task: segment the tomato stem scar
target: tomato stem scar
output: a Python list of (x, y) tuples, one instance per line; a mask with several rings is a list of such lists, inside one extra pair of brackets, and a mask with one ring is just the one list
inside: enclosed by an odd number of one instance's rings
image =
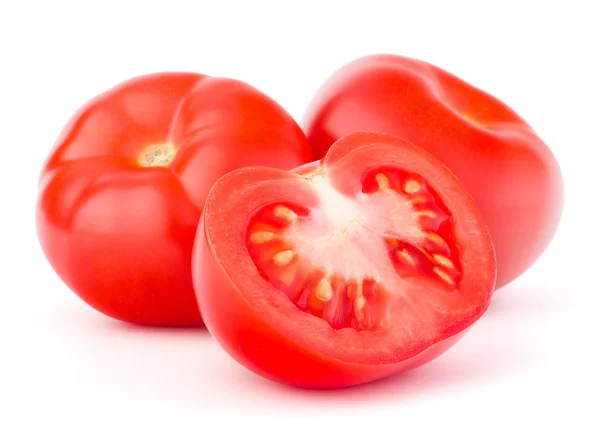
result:
[(152, 144), (145, 147), (140, 154), (138, 158), (138, 164), (143, 167), (165, 167), (170, 165), (175, 157), (177, 149), (173, 143), (167, 142), (168, 143), (156, 144)]

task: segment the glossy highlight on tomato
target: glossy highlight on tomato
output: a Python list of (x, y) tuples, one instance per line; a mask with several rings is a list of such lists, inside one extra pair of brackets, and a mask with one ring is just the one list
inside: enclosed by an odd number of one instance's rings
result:
[(355, 131), (376, 131), (389, 133), (422, 147), (443, 162), (459, 179), (471, 194), (480, 208), (492, 234), (498, 265), (498, 287), (504, 286), (529, 268), (548, 246), (559, 224), (563, 202), (563, 185), (559, 167), (551, 151), (524, 120), (504, 103), (438, 67), (422, 61), (393, 55), (373, 55), (358, 59), (342, 67), (318, 91), (306, 112), (303, 125), (315, 154), (321, 158), (336, 140)]
[(193, 274), (198, 301), (208, 329), (230, 355), (246, 367), (269, 379), (301, 387), (336, 388), (372, 381), (428, 362), (448, 348), (487, 310), (496, 278), (494, 251), (488, 231), (472, 198), (453, 174), (429, 153), (399, 138), (380, 133), (355, 133), (336, 141), (322, 161), (289, 172), (263, 167), (247, 167), (232, 172), (219, 179), (209, 193), (194, 247)]
[(116, 319), (139, 324), (180, 326), (202, 324), (193, 289), (190, 264), (194, 237), (206, 196), (214, 182), (225, 173), (242, 166), (259, 165), (288, 169), (311, 160), (312, 154), (303, 134), (292, 118), (274, 101), (251, 86), (239, 81), (189, 73), (159, 73), (128, 80), (93, 99), (74, 115), (62, 132), (42, 170), (37, 209), (37, 231), (43, 250), (52, 266), (67, 285), (92, 307)]

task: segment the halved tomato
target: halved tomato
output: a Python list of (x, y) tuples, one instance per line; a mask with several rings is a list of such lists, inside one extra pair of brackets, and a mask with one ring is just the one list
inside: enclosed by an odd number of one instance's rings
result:
[(371, 381), (429, 361), (455, 343), (462, 332), (477, 320), (488, 307), (496, 277), (495, 259), (490, 235), (473, 200), (455, 176), (442, 163), (423, 150), (398, 138), (379, 133), (356, 133), (336, 141), (315, 171), (310, 165), (303, 174), (262, 167), (241, 168), (226, 175), (215, 184), (208, 196), (194, 247), (193, 275), (198, 301), (208, 330), (237, 361), (259, 374), (276, 381), (304, 387), (327, 388), (342, 387)]

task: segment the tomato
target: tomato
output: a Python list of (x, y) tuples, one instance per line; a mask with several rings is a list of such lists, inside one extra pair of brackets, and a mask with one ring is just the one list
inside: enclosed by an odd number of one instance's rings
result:
[(505, 104), (444, 70), (422, 61), (390, 55), (376, 55), (362, 58), (348, 64), (332, 76), (317, 93), (306, 113), (304, 127), (315, 154), (320, 158), (339, 137), (357, 131), (377, 131), (390, 133), (420, 146), (433, 154), (454, 172), (469, 191), (479, 206), (490, 229), (495, 247), (498, 267), (498, 287), (505, 285), (529, 268), (548, 246), (559, 224), (563, 202), (563, 186), (559, 167), (552, 153), (526, 122)]
[(201, 325), (202, 321), (194, 296), (190, 264), (194, 237), (206, 196), (213, 183), (226, 172), (247, 165), (260, 165), (290, 168), (311, 160), (312, 155), (303, 133), (291, 117), (275, 102), (254, 88), (242, 82), (188, 73), (163, 73), (143, 76), (127, 81), (93, 99), (78, 111), (63, 130), (42, 171), (37, 209), (37, 231), (43, 250), (55, 271), (75, 293), (95, 309), (119, 320), (147, 325)]
[(495, 282), (496, 270), (492, 240), (474, 201), (455, 176), (431, 154), (397, 137), (376, 133), (356, 133), (343, 138), (333, 145), (315, 172), (310, 164), (304, 174), (263, 167), (247, 167), (230, 173), (219, 179), (209, 193), (196, 238), (192, 268), (197, 298), (208, 329), (229, 354), (243, 365), (268, 379), (301, 387), (336, 388), (367, 382), (425, 363), (449, 348), (487, 309)]

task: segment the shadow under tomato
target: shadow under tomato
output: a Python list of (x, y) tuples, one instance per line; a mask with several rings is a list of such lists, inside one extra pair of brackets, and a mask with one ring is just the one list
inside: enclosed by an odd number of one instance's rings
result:
[(573, 302), (564, 297), (555, 290), (547, 290), (541, 285), (526, 287), (516, 283), (496, 292), (489, 310), (454, 347), (437, 359), (414, 370), (368, 384), (335, 390), (308, 390), (285, 386), (267, 380), (237, 366), (237, 384), (252, 387), (258, 398), (272, 399), (291, 398), (298, 403), (316, 403), (329, 408), (350, 403), (401, 402), (415, 400), (423, 396), (435, 396), (450, 392), (476, 389), (480, 385), (485, 385), (501, 379), (511, 379), (535, 367), (542, 353), (536, 342), (538, 328), (527, 323), (532, 320), (543, 321), (561, 314), (561, 308), (572, 306)]
[(119, 386), (133, 396), (142, 394), (159, 400), (192, 406), (225, 404), (233, 400), (243, 409), (272, 408), (278, 404), (309, 404), (315, 407), (341, 407), (357, 403), (411, 402), (425, 396), (429, 397), (467, 390), (473, 390), (498, 380), (516, 377), (536, 366), (542, 352), (536, 340), (544, 323), (560, 318), (561, 308), (573, 304), (557, 289), (547, 289), (540, 285), (525, 286), (515, 284), (498, 291), (488, 311), (463, 339), (441, 357), (417, 369), (373, 383), (339, 390), (304, 390), (277, 384), (256, 375), (240, 366), (223, 351), (205, 328), (165, 328), (131, 325), (108, 318), (78, 303), (42, 316), (37, 325), (60, 343), (54, 350), (85, 367), (85, 374), (101, 382), (106, 379), (120, 381)]
[(533, 317), (537, 319), (555, 315), (562, 309), (570, 308), (575, 304), (573, 296), (565, 296), (564, 291), (557, 291), (556, 288), (550, 289), (545, 286), (538, 283), (535, 284), (517, 280), (495, 292), (491, 303), (485, 315), (485, 318), (503, 319), (516, 318), (523, 318), (527, 319)]
[(59, 327), (78, 328), (89, 330), (96, 333), (105, 333), (109, 332), (118, 333), (125, 335), (134, 334), (138, 334), (141, 336), (160, 336), (164, 335), (173, 336), (202, 335), (211, 336), (205, 326), (158, 326), (135, 324), (125, 322), (109, 317), (98, 312), (83, 303), (79, 303), (76, 305), (55, 309), (52, 313), (46, 314), (44, 324), (48, 324)]
[(114, 330), (126, 333), (138, 333), (141, 335), (159, 336), (165, 334), (176, 336), (182, 336), (195, 335), (193, 336), (203, 335), (210, 336), (210, 334), (205, 326), (158, 326), (146, 325), (132, 324), (108, 318), (110, 319), (104, 323), (107, 330)]

